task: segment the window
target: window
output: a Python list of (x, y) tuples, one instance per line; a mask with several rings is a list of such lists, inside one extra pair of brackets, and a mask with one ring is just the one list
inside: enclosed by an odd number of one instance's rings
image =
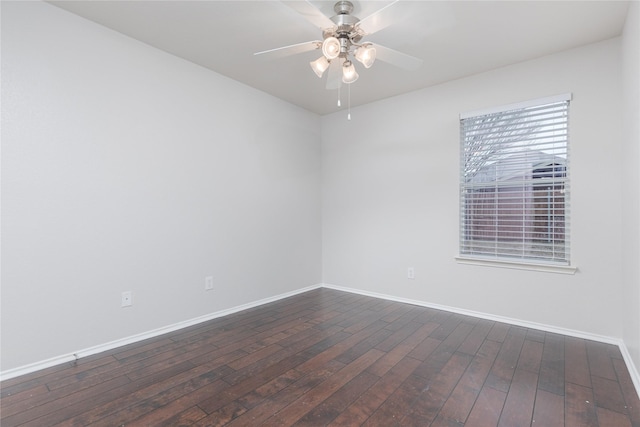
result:
[(461, 155), (460, 194), (460, 257), (536, 264), (547, 263), (569, 266), (569, 196), (568, 114), (570, 94), (534, 101), (491, 111), (461, 115), (460, 122)]

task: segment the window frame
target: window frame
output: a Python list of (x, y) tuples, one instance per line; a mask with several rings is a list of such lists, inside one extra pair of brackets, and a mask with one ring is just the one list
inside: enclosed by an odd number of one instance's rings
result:
[[(572, 99), (572, 95), (568, 93), (550, 97), (534, 99), (523, 102), (463, 113), (459, 115), (460, 131), (459, 139), (460, 143), (459, 198), (459, 255), (455, 257), (457, 262), (463, 264), (489, 266), (570, 274), (575, 274), (577, 268), (571, 265), (570, 251), (570, 211), (569, 204), (570, 192), (569, 141), (568, 131), (569, 125), (569, 105)], [(564, 248), (567, 252), (567, 259), (563, 260), (535, 257), (530, 254), (516, 256), (499, 253), (491, 254), (465, 253), (466, 243), (465, 237), (469, 232), (468, 225), (465, 219), (467, 215), (467, 208), (465, 196), (472, 185), (465, 181), (465, 142), (463, 128), (463, 121), (467, 119), (479, 119), (485, 116), (540, 107), (567, 101), (567, 114), (566, 125), (567, 129), (566, 148), (566, 160), (564, 165), (563, 190), (563, 212), (566, 217), (566, 221), (563, 225), (562, 232), (566, 232)], [(552, 164), (552, 170), (540, 170), (540, 176), (531, 176), (540, 179), (539, 183), (545, 181), (549, 172), (555, 175), (557, 173), (556, 164)], [(496, 192), (506, 184), (500, 184), (496, 181), (493, 185)], [(523, 239), (518, 241), (522, 245), (527, 241)], [(499, 148), (506, 150), (508, 144)], [(496, 227), (495, 233), (500, 232)], [(501, 247), (502, 243), (495, 244)], [(525, 227), (524, 223), (521, 227)]]

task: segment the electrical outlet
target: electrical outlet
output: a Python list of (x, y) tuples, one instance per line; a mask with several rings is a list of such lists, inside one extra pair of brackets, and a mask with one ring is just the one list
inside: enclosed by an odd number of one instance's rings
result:
[(207, 276), (205, 279), (205, 290), (213, 290), (214, 287), (213, 276)]
[(415, 272), (413, 267), (409, 267), (407, 271), (407, 278), (410, 279), (415, 279)]
[(131, 306), (133, 302), (132, 299), (132, 292), (130, 291), (124, 291), (126, 292), (122, 292), (121, 299), (121, 305), (122, 307), (126, 307)]

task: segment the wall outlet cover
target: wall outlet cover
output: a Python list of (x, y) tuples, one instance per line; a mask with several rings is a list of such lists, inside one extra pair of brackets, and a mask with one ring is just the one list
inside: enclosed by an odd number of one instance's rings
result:
[(133, 301), (132, 300), (132, 292), (130, 291), (124, 291), (126, 292), (122, 292), (121, 299), (121, 306), (124, 307), (132, 306)]

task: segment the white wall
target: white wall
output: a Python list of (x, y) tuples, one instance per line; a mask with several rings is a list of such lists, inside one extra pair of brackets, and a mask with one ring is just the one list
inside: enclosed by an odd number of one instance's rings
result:
[[(320, 117), (41, 2), (2, 3), (2, 367), (4, 371), (298, 289), (321, 283), (320, 220)], [(134, 306), (120, 308), (121, 291), (134, 292)], [(214, 275), (216, 291), (204, 292), (204, 277)]]
[[(622, 334), (621, 304), (624, 300), (621, 270), (621, 132), (620, 39), (614, 39), (488, 72), (354, 109), (348, 122), (343, 111), (323, 118), (323, 281), (329, 284), (500, 316), (593, 334), (620, 338)], [(459, 113), (559, 94), (573, 92), (570, 114), (572, 263), (580, 269), (575, 275), (568, 275), (457, 264), (454, 258), (458, 253)], [(415, 267), (415, 280), (407, 280), (407, 267)]]
[(622, 249), (623, 253), (623, 277), (625, 301), (623, 338), (635, 363), (636, 369), (640, 373), (640, 230), (640, 175), (639, 171), (640, 161), (640, 2), (631, 2), (622, 39), (622, 70), (624, 119), (623, 128), (622, 166), (623, 170), (622, 190), (624, 195), (622, 207), (622, 222), (624, 233)]

